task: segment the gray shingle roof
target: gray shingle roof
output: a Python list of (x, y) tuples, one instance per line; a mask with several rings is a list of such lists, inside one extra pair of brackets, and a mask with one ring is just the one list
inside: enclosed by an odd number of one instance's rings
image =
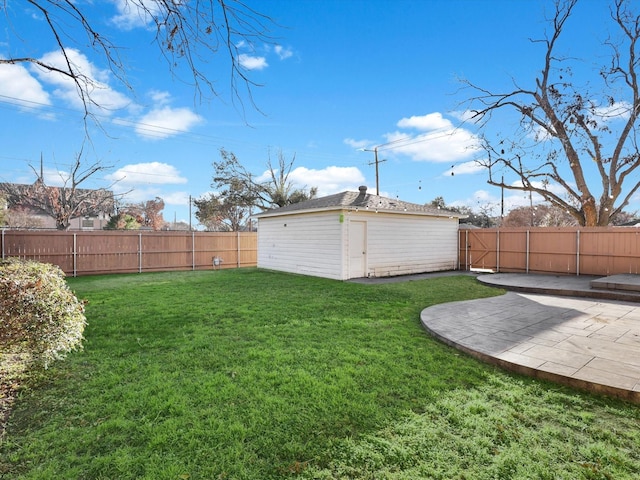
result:
[(315, 210), (360, 209), (370, 210), (384, 212), (406, 212), (438, 216), (467, 217), (456, 212), (439, 209), (433, 206), (410, 203), (377, 195), (366, 193), (366, 188), (361, 187), (359, 192), (347, 191), (323, 197), (316, 198), (274, 209), (267, 210), (256, 215), (257, 218), (304, 211)]

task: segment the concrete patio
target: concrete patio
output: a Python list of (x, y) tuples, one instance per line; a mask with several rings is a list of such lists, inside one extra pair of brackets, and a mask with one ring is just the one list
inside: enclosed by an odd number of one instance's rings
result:
[(492, 274), (478, 276), (478, 281), (512, 291), (504, 295), (490, 298), (436, 305), (422, 310), (421, 322), (429, 332), (442, 341), (475, 357), (512, 371), (598, 393), (640, 402), (640, 275), (618, 275), (604, 278), (526, 274)]

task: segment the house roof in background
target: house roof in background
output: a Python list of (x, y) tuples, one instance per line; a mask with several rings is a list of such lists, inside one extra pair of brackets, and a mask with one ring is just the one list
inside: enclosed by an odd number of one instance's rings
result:
[(432, 206), (405, 202), (400, 200), (367, 193), (367, 187), (359, 187), (359, 192), (347, 191), (327, 196), (292, 204), (279, 208), (267, 210), (253, 216), (259, 218), (292, 214), (313, 211), (346, 210), (366, 210), (378, 212), (415, 214), (431, 216), (465, 218), (467, 216), (456, 212), (441, 209)]

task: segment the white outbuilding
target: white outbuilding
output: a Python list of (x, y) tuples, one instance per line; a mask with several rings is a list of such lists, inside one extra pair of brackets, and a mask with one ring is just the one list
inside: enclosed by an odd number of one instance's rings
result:
[(458, 232), (459, 220), (464, 215), (430, 206), (405, 202), (367, 193), (367, 187), (359, 187), (359, 192), (344, 192), (265, 211), (255, 216), (258, 220), (258, 267), (262, 268), (341, 280), (366, 277), (383, 277), (458, 269)]

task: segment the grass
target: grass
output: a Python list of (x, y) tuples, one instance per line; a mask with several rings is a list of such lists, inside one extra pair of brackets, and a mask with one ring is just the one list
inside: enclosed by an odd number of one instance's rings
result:
[(363, 285), (250, 269), (210, 272), (181, 272), (68, 279), (78, 296), (88, 301), (85, 349), (52, 366), (45, 374), (31, 379), (15, 404), (0, 450), (0, 478), (35, 479), (311, 479), (628, 479), (640, 477), (640, 407), (505, 373), (480, 363), (433, 340), (421, 327), (418, 316), (423, 307), (443, 302), (484, 297), (501, 293), (464, 276), (380, 285)]

